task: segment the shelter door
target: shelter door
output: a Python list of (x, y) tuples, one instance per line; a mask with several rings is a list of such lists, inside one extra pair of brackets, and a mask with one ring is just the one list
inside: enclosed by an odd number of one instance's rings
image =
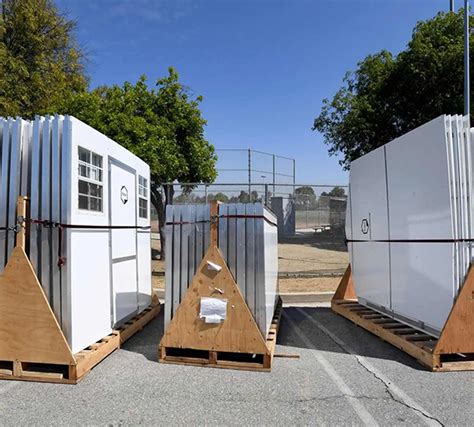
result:
[[(137, 240), (136, 229), (111, 229), (111, 254), (112, 296), (112, 324), (116, 325), (124, 322), (134, 315), (138, 311)], [(137, 226), (136, 187), (136, 175), (134, 170), (118, 162), (111, 160), (109, 169), (110, 173), (109, 191), (110, 225), (115, 226)]]

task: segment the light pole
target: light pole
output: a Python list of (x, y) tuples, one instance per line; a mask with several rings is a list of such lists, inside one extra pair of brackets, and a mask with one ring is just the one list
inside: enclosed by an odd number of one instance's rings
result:
[(470, 32), (469, 29), (469, 0), (464, 0), (464, 114), (469, 116), (470, 112), (470, 74), (469, 41)]

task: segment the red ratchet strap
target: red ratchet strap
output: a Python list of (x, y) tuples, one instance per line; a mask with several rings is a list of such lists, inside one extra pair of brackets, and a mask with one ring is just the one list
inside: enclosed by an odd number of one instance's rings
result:
[(407, 240), (399, 239), (375, 240), (352, 240), (346, 239), (345, 242), (348, 243), (465, 243), (474, 242), (474, 239), (405, 239)]
[(166, 222), (165, 225), (186, 225), (204, 223), (209, 223), (212, 221), (208, 220), (202, 220), (198, 221), (184, 221), (170, 222)]
[(278, 225), (271, 221), (263, 215), (256, 215), (236, 214), (230, 214), (226, 215), (222, 215), (218, 217), (220, 218), (231, 219), (263, 219), (268, 223), (273, 226), (277, 226)]
[(46, 227), (55, 228), (59, 228), (82, 229), (106, 229), (104, 230), (113, 229), (133, 229), (146, 230), (150, 230), (151, 226), (123, 226), (103, 225), (69, 224), (51, 221), (45, 220), (29, 220), (29, 223), (40, 224)]
[[(274, 226), (278, 226), (267, 218), (263, 215), (254, 215), (236, 214), (233, 214), (229, 215), (221, 215), (216, 218), (231, 219), (263, 219), (268, 223)], [(170, 222), (166, 222), (165, 225), (187, 225), (203, 223), (210, 223), (213, 221), (209, 220), (203, 220), (199, 221), (184, 221)]]
[(101, 229), (105, 230), (124, 229), (149, 230), (152, 228), (149, 226), (124, 226), (102, 225), (68, 224), (57, 222), (45, 220), (32, 219), (33, 220), (29, 220), (29, 223), (42, 225), (47, 228), (58, 228), (59, 233), (58, 256), (58, 260), (57, 265), (61, 268), (65, 263), (65, 259), (62, 255), (62, 244), (63, 230), (68, 228), (71, 229)]

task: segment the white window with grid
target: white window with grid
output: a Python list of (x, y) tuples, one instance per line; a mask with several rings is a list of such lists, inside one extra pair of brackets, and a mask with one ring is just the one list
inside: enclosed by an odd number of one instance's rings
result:
[(145, 220), (148, 216), (148, 180), (145, 178), (139, 175), (138, 189), (139, 199), (139, 217), (141, 218), (145, 218)]
[(103, 157), (79, 146), (78, 147), (78, 205), (79, 209), (99, 212), (103, 211)]

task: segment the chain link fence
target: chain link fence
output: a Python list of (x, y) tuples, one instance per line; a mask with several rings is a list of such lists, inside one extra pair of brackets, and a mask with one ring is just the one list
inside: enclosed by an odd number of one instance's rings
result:
[(262, 202), (277, 211), (279, 203), (288, 212), (292, 212), (294, 224), (293, 233), (302, 232), (312, 232), (316, 233), (331, 232), (331, 234), (343, 234), (347, 196), (347, 186), (341, 185), (313, 185), (252, 183), (198, 184), (189, 183), (185, 184), (169, 184), (174, 194), (172, 204), (192, 204), (207, 203), (213, 200), (217, 200), (227, 203), (243, 203)]
[[(311, 185), (252, 183), (209, 184), (177, 183), (169, 184), (173, 194), (172, 204), (203, 204), (215, 200), (227, 203), (239, 203), (262, 202), (271, 208), (278, 217), (279, 227), (279, 272), (281, 292), (333, 292), (348, 264), (348, 257), (344, 230), (348, 188), (344, 185)], [(154, 268), (164, 270), (164, 266), (153, 260)], [(159, 240), (154, 240), (153, 244), (156, 251), (160, 248)], [(157, 230), (157, 220), (156, 215), (152, 227)]]

